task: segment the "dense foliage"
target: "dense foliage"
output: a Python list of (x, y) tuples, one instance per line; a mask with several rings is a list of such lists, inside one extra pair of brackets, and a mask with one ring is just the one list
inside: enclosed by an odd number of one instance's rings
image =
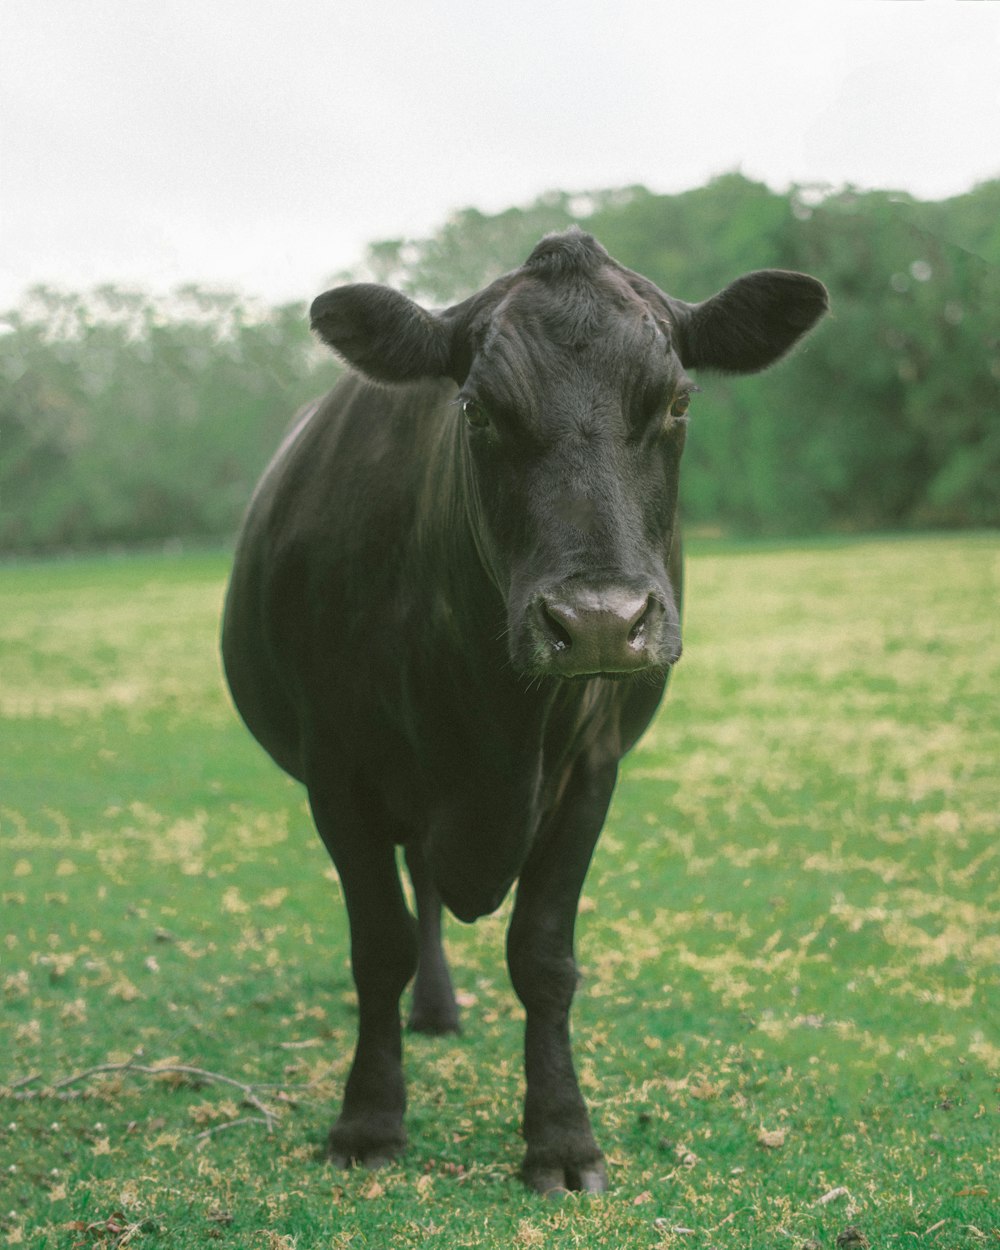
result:
[(337, 368), (311, 341), (303, 305), (260, 311), (238, 296), (188, 288), (167, 299), (106, 287), (82, 296), (37, 288), (7, 320), (11, 329), (0, 341), (0, 421), (4, 443), (0, 545), (8, 549), (33, 549), (227, 535), (235, 528), (255, 479), (296, 408), (332, 381)]
[[(456, 214), (430, 239), (374, 242), (358, 270), (340, 277), (388, 281), (434, 306), (451, 302), (521, 262), (540, 235), (576, 220), (595, 233), (615, 257), (684, 299), (699, 300), (749, 268), (784, 267), (814, 272), (830, 287), (834, 314), (789, 364), (755, 379), (708, 378), (694, 412), (683, 488), (686, 517), (698, 526), (755, 533), (1000, 523), (1000, 180), (948, 201), (924, 203), (898, 193), (796, 188), (782, 194), (731, 173), (688, 193), (665, 197), (637, 187), (577, 196), (553, 192), (530, 206), (488, 216), (471, 209)], [(6, 318), (0, 345), (0, 427), (3, 437), (1, 547), (9, 551), (232, 534), (257, 476), (297, 407), (329, 386), (338, 368), (309, 338), (304, 303), (266, 310), (237, 295), (186, 288), (168, 299), (107, 287), (82, 295), (35, 289)]]

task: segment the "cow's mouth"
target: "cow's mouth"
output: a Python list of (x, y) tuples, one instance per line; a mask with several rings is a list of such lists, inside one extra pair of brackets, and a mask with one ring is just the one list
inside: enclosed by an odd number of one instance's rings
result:
[(637, 685), (659, 686), (666, 679), (677, 661), (669, 663), (656, 664), (637, 669), (626, 671), (598, 672), (566, 674), (553, 673), (549, 674), (554, 681), (573, 684), (597, 681)]

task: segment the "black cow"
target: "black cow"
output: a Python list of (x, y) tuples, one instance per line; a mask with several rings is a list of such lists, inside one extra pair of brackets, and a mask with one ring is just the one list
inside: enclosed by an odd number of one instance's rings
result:
[[(536, 1190), (606, 1188), (606, 1173), (574, 1074), (568, 1017), (576, 981), (573, 939), (578, 898), (623, 757), (648, 725), (680, 653), (681, 560), (675, 509), (694, 368), (749, 373), (775, 362), (824, 314), (827, 292), (815, 278), (784, 271), (752, 272), (702, 304), (685, 304), (614, 261), (592, 237), (575, 229), (542, 239), (523, 266), (452, 308), (430, 313), (396, 291), (365, 283), (318, 296), (310, 314), (319, 337), (354, 367), (328, 397), (305, 413), (283, 444), (254, 494), (239, 542), (225, 612), (222, 650), (235, 703), (253, 734), (283, 769), (306, 785), (316, 826), (337, 868), (348, 910), (360, 1017), (356, 1053), (328, 1150), (338, 1164), (383, 1165), (405, 1145), (399, 998), (416, 972), (410, 1026), (434, 1034), (458, 1029), (457, 1009), (440, 939), (441, 901), (463, 922), (493, 912), (518, 881), (506, 947), (511, 979), (526, 1012), (525, 1182)], [(402, 845), (417, 901), (416, 923), (405, 904), (397, 868), (396, 846)]]

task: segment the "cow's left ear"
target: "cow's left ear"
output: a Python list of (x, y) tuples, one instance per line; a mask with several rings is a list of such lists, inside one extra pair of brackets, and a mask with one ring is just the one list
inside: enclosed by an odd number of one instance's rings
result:
[(752, 373), (766, 368), (786, 353), (819, 319), (829, 308), (827, 290), (821, 282), (805, 274), (776, 270), (762, 270), (745, 275), (708, 300), (692, 305), (669, 298), (678, 336), (678, 353), (686, 368), (700, 368), (733, 373)]
[(374, 284), (354, 284), (333, 289), (315, 298), (310, 310), (311, 326), (321, 339), (349, 363), (375, 381), (399, 383), (425, 377), (439, 377), (447, 373), (450, 361), (451, 333), (449, 324), (440, 317), (425, 310), (404, 295), (390, 288)]

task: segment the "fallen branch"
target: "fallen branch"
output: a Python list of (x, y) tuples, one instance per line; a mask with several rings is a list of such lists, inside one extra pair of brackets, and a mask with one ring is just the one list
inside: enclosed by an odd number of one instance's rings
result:
[(26, 1086), (35, 1083), (41, 1079), (41, 1073), (33, 1073), (16, 1081), (11, 1085), (5, 1088), (15, 1091), (21, 1090)]
[(207, 1139), (216, 1131), (247, 1124), (263, 1124), (269, 1132), (273, 1131), (279, 1120), (279, 1114), (266, 1105), (257, 1094), (255, 1086), (228, 1076), (191, 1065), (167, 1063), (159, 1064), (140, 1064), (135, 1057), (125, 1062), (97, 1065), (36, 1089), (24, 1088), (41, 1080), (40, 1075), (35, 1074), (0, 1088), (0, 1099), (7, 1098), (17, 1101), (39, 1100), (44, 1098), (71, 1099), (84, 1096), (86, 1092), (71, 1088), (98, 1076), (112, 1074), (135, 1074), (157, 1078), (165, 1076), (182, 1076), (201, 1083), (222, 1085), (239, 1090), (245, 1105), (259, 1112), (258, 1116), (239, 1118), (217, 1126), (198, 1135), (198, 1140)]
[(236, 1119), (212, 1126), (197, 1134), (195, 1140), (200, 1141), (207, 1140), (217, 1134), (229, 1129), (240, 1127), (244, 1125), (266, 1122), (259, 1117), (242, 1117)]
[(825, 1193), (816, 1200), (816, 1205), (825, 1205), (845, 1197), (849, 1197), (849, 1191), (846, 1187), (838, 1186)]

